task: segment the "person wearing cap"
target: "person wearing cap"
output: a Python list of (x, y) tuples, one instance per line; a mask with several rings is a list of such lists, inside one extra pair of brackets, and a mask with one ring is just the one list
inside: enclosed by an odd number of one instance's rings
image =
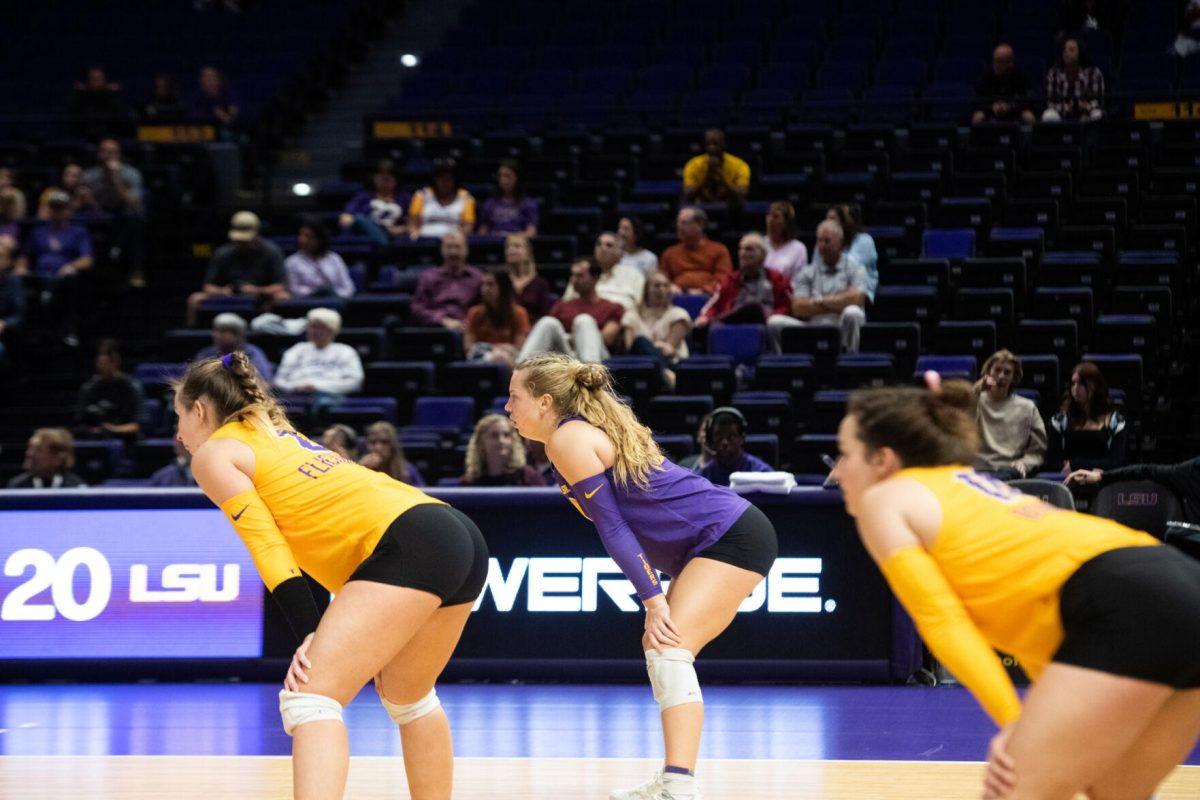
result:
[(455, 173), (455, 165), (452, 159), (439, 159), (434, 165), (431, 184), (413, 195), (409, 208), (408, 217), (410, 238), (439, 238), (452, 231), (458, 231), (465, 235), (472, 234), (476, 221), (476, 206), (474, 197), (458, 184)]
[(237, 350), (244, 352), (264, 379), (270, 381), (274, 374), (274, 367), (261, 348), (246, 341), (247, 323), (241, 316), (231, 312), (223, 312), (215, 317), (212, 324), (212, 338), (213, 344), (204, 348), (195, 354), (191, 360), (196, 362), (211, 358), (221, 357)]
[(326, 308), (313, 308), (307, 314), (306, 341), (294, 345), (284, 353), (274, 379), (274, 386), (281, 392), (307, 396), (311, 399), (310, 416), (319, 424), (323, 424), (326, 412), (344, 396), (359, 391), (363, 386), (364, 373), (359, 354), (353, 347), (334, 341), (342, 326), (341, 316), (337, 311)]
[(259, 236), (260, 220), (252, 211), (239, 211), (232, 216), (228, 243), (218, 248), (210, 261), (202, 290), (189, 296), (187, 307), (187, 324), (194, 327), (201, 306), (207, 298), (222, 296), (242, 296), (256, 298), (260, 303), (269, 304), (289, 299), (282, 253), (276, 245)]
[(440, 326), (453, 330), (461, 331), (470, 308), (479, 302), (482, 279), (482, 272), (467, 263), (468, 248), (465, 235), (458, 231), (451, 231), (442, 236), (441, 251), (444, 263), (439, 267), (421, 272), (411, 305), (411, 316), (414, 324), (433, 327)]
[(704, 429), (703, 445), (709, 458), (696, 472), (716, 485), (729, 486), (731, 474), (735, 472), (769, 472), (775, 470), (769, 464), (744, 450), (747, 427), (747, 421), (743, 414), (735, 408), (727, 406), (713, 410)]
[(25, 249), (16, 264), (15, 274), (19, 276), (32, 276), (42, 291), (42, 302), (53, 307), (53, 315), (61, 323), (64, 342), (70, 346), (78, 346), (77, 328), (79, 315), (80, 275), (93, 267), (92, 240), (87, 229), (72, 222), (71, 197), (62, 191), (53, 191), (47, 198), (49, 220), (35, 228), (29, 236)]

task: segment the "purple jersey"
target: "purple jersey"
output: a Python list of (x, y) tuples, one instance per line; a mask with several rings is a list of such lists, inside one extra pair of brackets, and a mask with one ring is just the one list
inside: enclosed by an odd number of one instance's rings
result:
[[(649, 473), (649, 486), (644, 489), (631, 482), (625, 487), (618, 487), (613, 480), (611, 467), (603, 473), (580, 481), (572, 488), (555, 468), (553, 475), (562, 492), (583, 515), (596, 524), (607, 550), (644, 599), (658, 593), (657, 580), (650, 576), (656, 590), (651, 591), (642, 572), (635, 566), (641, 561), (671, 576), (678, 576), (687, 563), (722, 537), (751, 504), (727, 488), (715, 486), (703, 477), (665, 460), (660, 468)], [(615, 511), (631, 532), (633, 541), (622, 541), (610, 518)], [(602, 504), (606, 486), (612, 486), (612, 500)]]

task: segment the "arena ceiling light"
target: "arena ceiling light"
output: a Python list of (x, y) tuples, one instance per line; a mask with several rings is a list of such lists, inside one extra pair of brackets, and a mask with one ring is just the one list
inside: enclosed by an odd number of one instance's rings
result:
[(300, 197), (307, 197), (311, 195), (313, 190), (310, 184), (303, 182), (298, 182), (293, 185), (292, 190), (293, 194)]
[(400, 61), (403, 66), (409, 68), (415, 67), (419, 64), (419, 60), (418, 56), (412, 53), (405, 53), (400, 57)]

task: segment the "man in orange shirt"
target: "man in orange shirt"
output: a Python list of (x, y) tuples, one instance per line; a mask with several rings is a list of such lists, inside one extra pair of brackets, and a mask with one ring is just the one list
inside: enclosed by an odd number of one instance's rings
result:
[(712, 293), (716, 291), (724, 277), (733, 272), (730, 254), (725, 245), (708, 239), (704, 230), (709, 218), (702, 209), (695, 207), (684, 207), (678, 213), (676, 227), (679, 243), (671, 246), (663, 254), (660, 261), (660, 267), (670, 279), (674, 293)]

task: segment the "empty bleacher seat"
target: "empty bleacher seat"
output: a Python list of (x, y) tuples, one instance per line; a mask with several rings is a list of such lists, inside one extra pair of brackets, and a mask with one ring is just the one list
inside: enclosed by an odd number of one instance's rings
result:
[(919, 358), (916, 365), (915, 374), (919, 379), (926, 371), (936, 371), (946, 379), (953, 378), (971, 381), (975, 380), (978, 374), (977, 361), (975, 356), (965, 355), (927, 355)]
[(737, 378), (732, 358), (725, 356), (713, 356), (694, 356), (677, 362), (674, 370), (676, 377), (675, 391), (679, 394), (688, 395), (707, 394), (713, 396), (714, 402), (722, 405), (727, 404), (737, 388)]
[(853, 354), (843, 354), (838, 357), (834, 369), (834, 387), (838, 389), (853, 389), (883, 386), (895, 379), (896, 373), (895, 359), (888, 353), (873, 353), (861, 352)]
[(898, 374), (908, 374), (913, 370), (915, 362), (921, 351), (921, 328), (917, 323), (909, 322), (886, 323), (882, 322), (869, 322), (863, 325), (860, 335), (860, 353), (885, 353), (893, 356)]
[(475, 400), (470, 397), (418, 397), (415, 401), (413, 417), (413, 425), (422, 426), (453, 427), (463, 431), (470, 430), (474, 421)]
[(763, 350), (765, 326), (754, 324), (722, 324), (712, 326), (708, 339), (709, 353), (715, 355), (727, 355), (739, 364), (748, 364), (753, 362)]
[(777, 391), (748, 391), (736, 393), (731, 400), (731, 405), (741, 411), (747, 420), (748, 432), (760, 434), (767, 433), (776, 435), (785, 441), (791, 441), (795, 422), (790, 396), (787, 392)]
[(969, 354), (982, 361), (996, 351), (998, 346), (997, 327), (993, 320), (940, 320), (937, 325), (934, 342), (934, 351), (940, 355)]
[(661, 433), (695, 435), (701, 421), (714, 407), (712, 397), (707, 395), (661, 395), (649, 399), (645, 419), (648, 426), (657, 434)]

